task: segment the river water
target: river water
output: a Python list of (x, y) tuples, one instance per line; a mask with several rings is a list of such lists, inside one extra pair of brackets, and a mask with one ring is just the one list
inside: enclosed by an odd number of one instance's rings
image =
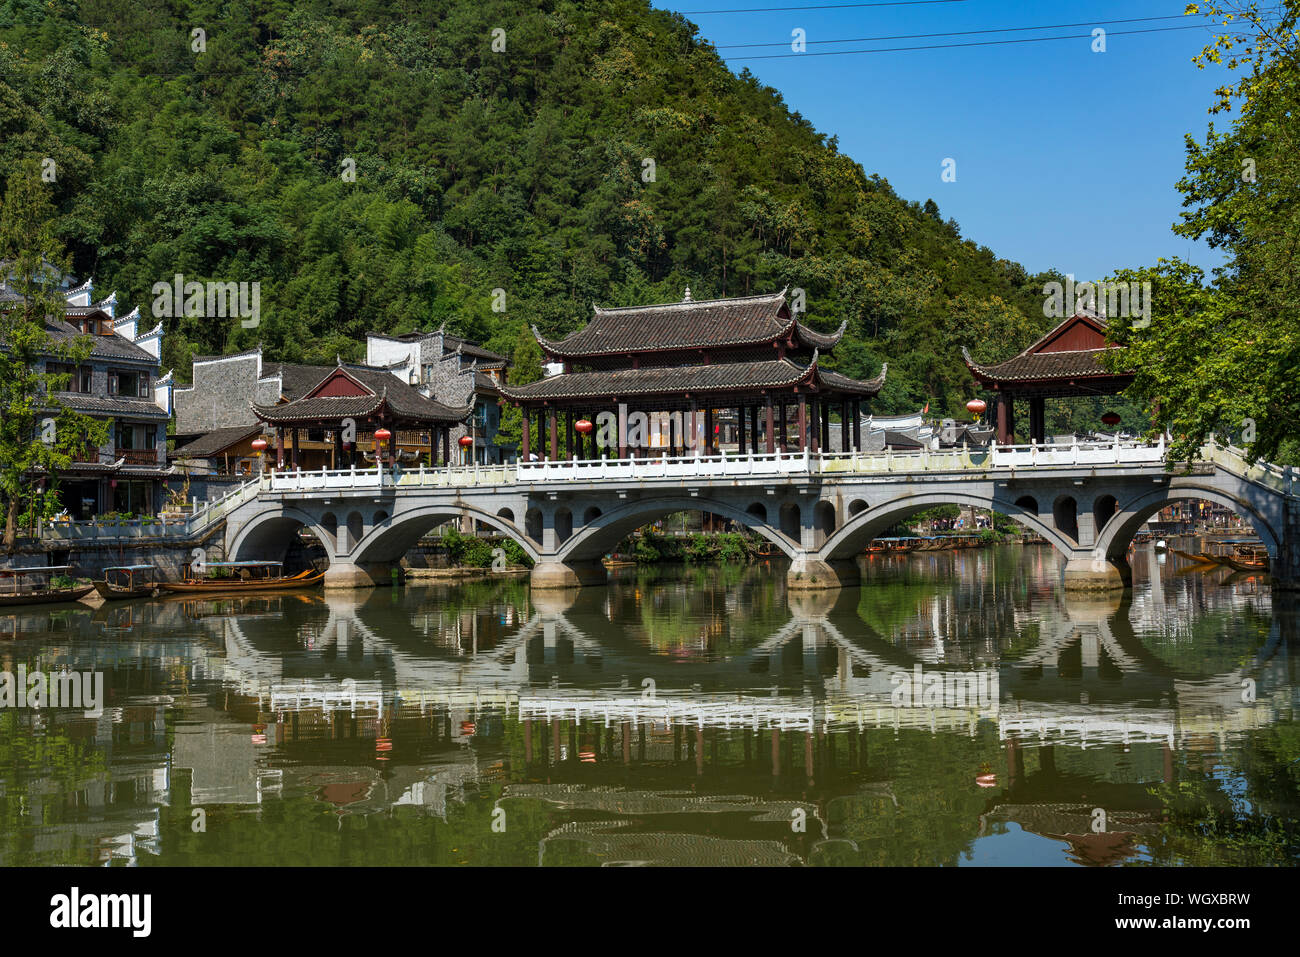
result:
[(1289, 864), (1297, 859), (1300, 766), (1294, 606), (1255, 577), (1191, 571), (1143, 546), (1134, 554), (1135, 588), (1126, 599), (1076, 600), (1062, 596), (1059, 559), (1047, 546), (863, 558), (864, 586), (827, 594), (787, 595), (782, 570), (765, 566), (621, 569), (607, 588), (532, 594), (522, 580), (200, 601), (163, 600), (14, 610), (0, 618), (0, 671), (102, 673), (101, 714), (70, 708), (0, 709), (0, 864), (598, 865), (602, 864), (939, 865)]

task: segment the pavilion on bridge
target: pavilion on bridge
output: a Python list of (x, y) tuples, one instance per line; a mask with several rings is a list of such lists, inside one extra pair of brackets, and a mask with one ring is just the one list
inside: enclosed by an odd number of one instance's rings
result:
[[(846, 324), (831, 334), (819, 333), (798, 320), (785, 293), (695, 302), (687, 289), (683, 302), (623, 308), (597, 308), (588, 325), (561, 340), (551, 341), (532, 329), (547, 360), (562, 364), (562, 372), (526, 385), (502, 385), (502, 395), (522, 408), (524, 423), (521, 459), (597, 457), (594, 446), (586, 454), (574, 421), (618, 411), (618, 456), (717, 452), (715, 410), (735, 409), (740, 452), (828, 450), (832, 410), (839, 411), (842, 422), (860, 423), (861, 404), (879, 394), (887, 370), (864, 382), (820, 367), (822, 359), (840, 343)], [(628, 417), (641, 412), (651, 424), (639, 442), (629, 445)], [(539, 432), (541, 448), (529, 451), (530, 424), (535, 417), (547, 423)], [(860, 424), (850, 430), (853, 449), (861, 449)]]
[(968, 350), (963, 346), (963, 357), (972, 374), (979, 383), (996, 393), (996, 441), (1001, 444), (1014, 444), (1015, 421), (1014, 404), (1017, 399), (1027, 399), (1029, 415), (1028, 439), (1041, 444), (1046, 441), (1045, 402), (1046, 398), (1115, 395), (1127, 388), (1134, 379), (1133, 373), (1115, 373), (1105, 368), (1101, 360), (1106, 352), (1119, 348), (1107, 340), (1105, 318), (1080, 309), (1016, 356), (992, 365), (981, 365), (972, 359)]
[[(346, 468), (352, 465), (371, 466), (378, 460), (394, 463), (407, 459), (413, 463), (423, 458), (434, 460), (440, 445), (444, 463), (453, 461), (448, 435), (471, 415), (470, 406), (455, 410), (426, 396), (386, 369), (340, 363), (300, 396), (290, 401), (267, 405), (249, 402), (258, 420), (274, 428), (276, 441), (273, 461), (284, 467), (297, 468), (310, 465), (299, 457), (299, 437), (328, 440), (328, 465), (332, 468)], [(388, 432), (386, 450), (376, 438), (382, 430)], [(366, 446), (375, 448), (372, 457), (366, 457)], [(286, 457), (286, 435), (289, 447)]]

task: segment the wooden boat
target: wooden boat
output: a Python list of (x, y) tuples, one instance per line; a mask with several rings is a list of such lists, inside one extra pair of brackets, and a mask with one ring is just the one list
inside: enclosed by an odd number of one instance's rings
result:
[(155, 567), (151, 565), (108, 566), (104, 570), (105, 579), (93, 581), (93, 586), (100, 596), (106, 600), (118, 600), (153, 596), (157, 586), (154, 577)]
[(1267, 557), (1262, 559), (1248, 558), (1240, 558), (1233, 556), (1225, 556), (1220, 559), (1220, 563), (1240, 572), (1267, 572), (1270, 566)]
[[(35, 566), (20, 568), (0, 569), (0, 580), (12, 580), (12, 590), (0, 586), (0, 607), (74, 601), (86, 596), (94, 589), (92, 583), (76, 582), (70, 586), (56, 586), (50, 581), (55, 574), (67, 575), (73, 569), (73, 565), (57, 566)], [(29, 587), (23, 587), (24, 580), (32, 582)], [(43, 578), (45, 584), (39, 584)]]
[(1219, 564), (1215, 558), (1204, 553), (1190, 553), (1174, 548), (1168, 549), (1180, 557), (1201, 565), (1210, 565)]
[[(182, 580), (177, 582), (160, 582), (159, 587), (167, 592), (185, 594), (233, 593), (250, 593), (288, 590), (315, 586), (322, 581), (325, 573), (314, 569), (308, 569), (292, 576), (274, 574), (283, 568), (282, 562), (245, 561), (241, 562), (213, 562), (202, 565), (203, 571), (216, 571), (220, 577), (204, 578), (193, 577), (191, 566), (186, 566)], [(223, 571), (232, 573), (228, 575), (220, 575)]]

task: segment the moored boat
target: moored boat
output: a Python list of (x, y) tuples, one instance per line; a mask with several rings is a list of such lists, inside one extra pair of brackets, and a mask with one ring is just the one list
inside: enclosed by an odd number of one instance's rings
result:
[[(76, 601), (93, 591), (93, 585), (82, 581), (74, 581), (69, 574), (74, 568), (69, 565), (56, 566), (34, 566), (19, 568), (0, 569), (0, 582), (12, 582), (12, 590), (0, 583), (0, 607)], [(55, 584), (56, 576), (67, 580), (70, 584)]]
[(166, 592), (186, 594), (267, 592), (311, 587), (323, 581), (324, 572), (313, 569), (307, 569), (292, 576), (277, 574), (284, 567), (281, 562), (242, 561), (238, 562), (212, 562), (203, 564), (202, 571), (214, 573), (210, 578), (194, 577), (191, 566), (187, 566), (181, 582), (159, 582), (159, 587)]
[(94, 581), (93, 586), (97, 593), (106, 600), (119, 600), (152, 596), (157, 587), (154, 577), (154, 565), (109, 566), (104, 569), (104, 579)]

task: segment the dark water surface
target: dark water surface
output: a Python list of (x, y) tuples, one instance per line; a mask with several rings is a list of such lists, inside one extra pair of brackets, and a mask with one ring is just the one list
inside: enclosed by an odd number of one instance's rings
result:
[(1296, 720), (1296, 608), (1255, 578), (1183, 570), (1144, 547), (1134, 557), (1136, 588), (1125, 600), (1074, 601), (1061, 593), (1059, 559), (1049, 547), (1018, 547), (866, 559), (864, 586), (832, 594), (786, 595), (783, 573), (763, 567), (630, 569), (607, 587), (566, 594), (533, 593), (520, 581), (249, 598), (21, 609), (0, 618), (0, 670), (103, 672), (107, 699), (99, 717), (71, 709), (0, 709), (0, 863), (15, 864), (402, 864), (479, 865), (720, 864), (905, 865), (1288, 864), (1296, 861), (1300, 733)]

